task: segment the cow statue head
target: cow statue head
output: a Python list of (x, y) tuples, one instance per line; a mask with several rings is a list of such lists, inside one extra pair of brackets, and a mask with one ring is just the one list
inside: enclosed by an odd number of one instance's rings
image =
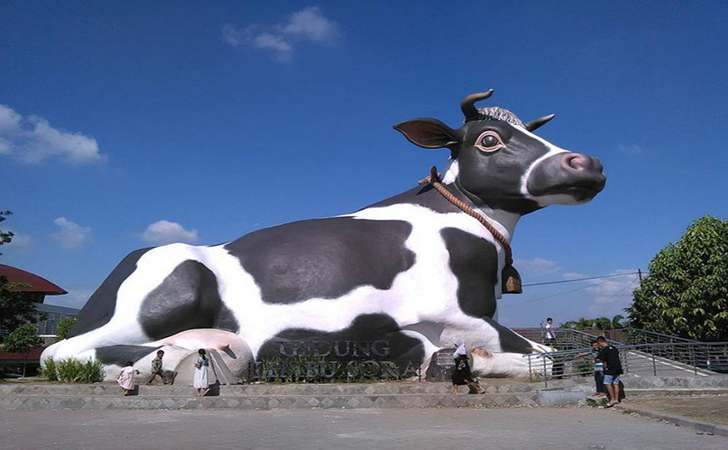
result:
[(588, 202), (604, 188), (606, 179), (602, 172), (602, 166), (598, 159), (559, 148), (532, 133), (555, 116), (549, 115), (524, 124), (510, 111), (496, 107), (476, 109), (475, 102), (489, 98), (494, 90), (467, 96), (460, 104), (465, 117), (463, 125), (455, 130), (438, 120), (430, 118), (410, 120), (393, 126), (411, 142), (423, 148), (431, 149), (447, 147), (451, 152), (451, 164), (442, 182), (452, 185), (478, 206), (524, 215), (551, 204), (576, 204)]

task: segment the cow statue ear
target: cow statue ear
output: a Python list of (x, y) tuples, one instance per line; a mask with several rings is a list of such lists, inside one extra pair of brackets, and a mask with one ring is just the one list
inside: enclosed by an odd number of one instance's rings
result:
[(452, 129), (439, 120), (433, 119), (415, 119), (394, 125), (393, 128), (403, 134), (409, 141), (418, 146), (429, 149), (441, 148), (460, 143), (456, 131)]

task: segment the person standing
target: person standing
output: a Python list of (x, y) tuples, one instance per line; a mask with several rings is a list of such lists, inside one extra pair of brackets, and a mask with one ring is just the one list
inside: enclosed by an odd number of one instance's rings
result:
[(594, 362), (594, 375), (596, 390), (596, 397), (604, 397), (606, 390), (604, 383), (604, 364), (600, 357), (601, 348), (597, 340), (592, 340), (590, 343), (591, 349), (587, 352), (578, 354), (577, 357), (583, 357), (590, 356)]
[(552, 347), (556, 347), (556, 337), (555, 332), (553, 326), (553, 319), (549, 316), (546, 321), (546, 324), (544, 328), (544, 339), (545, 339), (544, 343)]
[(455, 365), (452, 376), (452, 395), (459, 395), (458, 388), (459, 385), (467, 385), (478, 394), (484, 393), (484, 390), (476, 384), (472, 376), (469, 364), (467, 349), (465, 343), (462, 339), (455, 339), (456, 351), (452, 354), (455, 361)]
[(117, 381), (124, 391), (124, 396), (129, 396), (135, 387), (135, 376), (138, 372), (133, 366), (133, 361), (127, 361), (125, 367), (121, 369), (121, 370), (117, 378)]
[(203, 349), (198, 349), (198, 358), (195, 363), (195, 368), (194, 381), (193, 385), (196, 390), (195, 396), (204, 396), (209, 392), (208, 373), (209, 361), (206, 355), (206, 351)]
[(604, 365), (604, 383), (609, 397), (609, 401), (604, 408), (611, 408), (616, 404), (620, 403), (619, 394), (620, 396), (620, 376), (623, 372), (618, 349), (608, 343), (603, 336), (598, 336), (597, 341), (601, 348), (600, 353), (600, 358)]
[(151, 375), (147, 382), (147, 385), (150, 385), (155, 379), (158, 375), (161, 378), (164, 385), (168, 384), (164, 376), (163, 367), (163, 362), (164, 350), (157, 350), (156, 356), (153, 360), (151, 364)]

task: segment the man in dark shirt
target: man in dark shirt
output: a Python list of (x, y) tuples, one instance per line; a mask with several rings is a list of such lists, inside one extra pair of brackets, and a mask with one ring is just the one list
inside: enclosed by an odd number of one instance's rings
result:
[(612, 407), (619, 402), (619, 388), (620, 376), (623, 372), (619, 355), (619, 350), (609, 344), (603, 336), (598, 336), (597, 341), (601, 348), (600, 357), (604, 364), (604, 384), (611, 400), (604, 406), (608, 408)]

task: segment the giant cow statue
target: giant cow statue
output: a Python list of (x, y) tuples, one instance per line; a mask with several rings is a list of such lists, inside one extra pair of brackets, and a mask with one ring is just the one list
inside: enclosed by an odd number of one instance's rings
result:
[[(278, 355), (281, 342), (386, 342), (387, 357), (395, 361), (413, 361), (426, 368), (434, 351), (450, 346), (456, 336), (481, 349), (485, 357), (473, 365), (481, 375), (513, 375), (528, 373), (525, 354), (550, 350), (503, 327), (493, 319), (502, 290), (502, 271), (506, 262), (504, 246), (483, 224), (447, 199), (428, 183), (354, 212), (330, 218), (306, 220), (260, 230), (221, 245), (195, 246), (180, 243), (132, 251), (114, 270), (87, 302), (68, 338), (47, 348), (42, 358), (100, 358), (111, 378), (126, 360), (147, 362), (158, 348), (169, 348), (181, 358), (197, 347), (220, 348), (234, 371), (240, 372), (247, 361)], [(393, 126), (415, 145), (428, 149), (449, 148), (450, 160), (441, 182), (453, 197), (471, 208), (508, 242), (520, 217), (551, 204), (580, 204), (592, 200), (606, 185), (601, 163), (594, 158), (562, 149), (532, 133), (554, 115), (523, 124), (512, 112), (496, 107), (477, 109), (474, 104), (491, 96), (492, 91), (467, 96), (461, 105), (466, 121), (456, 130), (435, 119), (415, 119)]]

